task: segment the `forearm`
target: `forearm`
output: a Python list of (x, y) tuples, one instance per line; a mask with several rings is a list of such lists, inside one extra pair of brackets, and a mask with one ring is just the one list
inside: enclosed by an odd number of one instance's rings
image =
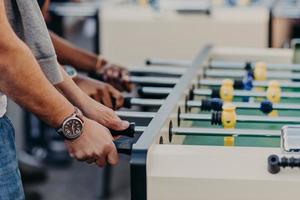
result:
[(0, 76), (0, 90), (11, 98), (20, 105), (35, 114), (53, 127), (58, 127), (66, 117), (74, 111), (72, 104), (67, 101), (51, 84), (44, 75), (35, 59), (26, 45), (20, 41), (16, 40), (12, 43), (18, 43), (14, 47), (6, 49), (5, 54), (1, 54), (0, 58), (3, 62), (0, 68), (1, 71)]
[(76, 47), (67, 41), (61, 38), (51, 31), (50, 34), (58, 59), (59, 62), (64, 65), (70, 65), (76, 68), (77, 69), (87, 71), (94, 71), (97, 61), (98, 57), (97, 55), (92, 53)]
[(5, 11), (4, 1), (0, 0), (0, 91), (12, 98), (17, 103), (38, 116), (53, 127), (58, 127), (64, 119), (64, 118), (72, 113), (74, 109), (72, 105), (54, 88), (46, 78), (41, 70), (41, 69), (28, 47), (17, 37), (8, 22)]
[(56, 88), (60, 90), (67, 99), (74, 105), (84, 111), (85, 99), (88, 97), (75, 83), (67, 74), (61, 66), (61, 71), (63, 75), (64, 80), (63, 82), (56, 85)]

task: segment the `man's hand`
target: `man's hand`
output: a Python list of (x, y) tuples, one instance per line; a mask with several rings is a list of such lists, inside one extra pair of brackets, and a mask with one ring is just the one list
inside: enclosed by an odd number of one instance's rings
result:
[(132, 89), (132, 83), (130, 83), (129, 73), (128, 70), (123, 67), (113, 64), (110, 63), (106, 61), (104, 61), (104, 65), (99, 69), (95, 72), (98, 74), (102, 76), (103, 81), (108, 83), (115, 87), (116, 88), (121, 91), (125, 91), (130, 92)]
[(80, 161), (85, 161), (89, 163), (93, 163), (95, 162), (98, 166), (102, 167), (106, 164), (106, 160), (109, 164), (113, 165), (117, 164), (118, 160), (118, 154), (116, 148), (113, 143), (113, 139), (108, 129), (94, 121), (86, 118), (84, 118), (84, 123), (85, 121), (83, 132), (81, 136), (75, 140), (69, 141), (66, 140), (65, 143), (70, 154), (72, 158), (73, 157)]
[(113, 110), (101, 104), (90, 98), (86, 98), (85, 103), (84, 105), (80, 107), (85, 116), (103, 125), (108, 128), (112, 129), (113, 130), (124, 130), (128, 128), (129, 127), (129, 123), (128, 121), (124, 121), (119, 118)]
[(98, 81), (84, 76), (78, 75), (74, 80), (81, 90), (82, 90), (89, 96), (95, 100), (102, 103), (106, 106), (112, 109), (118, 109), (122, 107), (124, 102), (124, 98), (120, 92), (110, 85), (103, 82)]

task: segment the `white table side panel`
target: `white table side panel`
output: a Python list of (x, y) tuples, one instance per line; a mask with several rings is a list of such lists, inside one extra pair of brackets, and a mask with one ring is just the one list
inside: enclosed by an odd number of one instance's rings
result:
[(165, 199), (223, 199), (223, 200), (258, 199), (264, 200), (268, 199), (273, 200), (299, 196), (300, 192), (299, 188), (300, 184), (300, 174), (299, 169), (284, 169), (279, 174), (273, 175), (267, 171), (267, 159), (270, 154), (280, 154), (280, 148), (229, 147), (174, 145), (153, 145), (148, 154), (147, 167), (147, 191), (148, 199), (152, 200)]

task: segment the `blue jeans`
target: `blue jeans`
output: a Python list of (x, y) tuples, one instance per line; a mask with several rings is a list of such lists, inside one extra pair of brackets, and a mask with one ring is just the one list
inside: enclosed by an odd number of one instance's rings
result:
[(19, 172), (15, 146), (14, 131), (13, 127), (9, 119), (5, 116), (0, 119), (0, 200), (23, 200), (25, 199), (22, 185), (20, 173)]

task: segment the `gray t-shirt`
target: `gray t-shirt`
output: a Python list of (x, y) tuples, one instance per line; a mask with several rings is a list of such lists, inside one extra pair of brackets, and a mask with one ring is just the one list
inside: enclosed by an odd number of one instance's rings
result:
[[(59, 65), (57, 59), (54, 48), (51, 41), (47, 28), (40, 10), (37, 1), (33, 0), (4, 0), (5, 4), (6, 12), (8, 19), (12, 27), (16, 34), (20, 39), (24, 41), (31, 50), (48, 80), (53, 84), (60, 83), (63, 79), (59, 69)], [(4, 115), (6, 107), (6, 99), (3, 94), (0, 93), (0, 117)]]

